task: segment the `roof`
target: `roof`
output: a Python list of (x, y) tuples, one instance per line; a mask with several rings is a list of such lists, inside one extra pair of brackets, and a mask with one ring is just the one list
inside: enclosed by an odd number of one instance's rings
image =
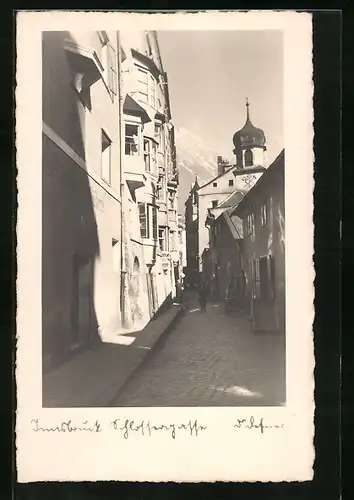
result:
[(233, 135), (233, 142), (236, 147), (252, 147), (256, 146), (265, 148), (264, 147), (266, 141), (265, 136), (263, 130), (254, 126), (250, 119), (249, 112), (249, 104), (247, 99), (246, 104), (247, 114), (246, 121), (243, 127)]
[(157, 78), (159, 76), (158, 75), (162, 74), (163, 69), (158, 67), (158, 65), (153, 58), (154, 57), (148, 57), (150, 56), (144, 54), (138, 50), (134, 48), (131, 48), (132, 55), (138, 60), (140, 61), (148, 67)]
[(242, 220), (238, 217), (232, 215), (232, 211), (233, 210), (229, 209), (224, 212), (223, 211), (223, 216), (225, 219), (229, 227), (231, 233), (235, 240), (236, 239), (242, 239), (243, 235), (243, 229)]
[(200, 189), (200, 187), (198, 181), (197, 176), (195, 176), (195, 182), (192, 188), (191, 189), (190, 193), (192, 194), (193, 193)]
[(151, 121), (151, 120), (148, 114), (145, 109), (136, 102), (134, 98), (127, 94), (125, 98), (123, 107), (123, 111), (125, 114), (129, 114), (139, 116), (143, 119), (141, 120), (146, 123)]
[(242, 192), (238, 189), (234, 191), (229, 195), (219, 204), (219, 208), (224, 208), (233, 207), (243, 198), (244, 194), (243, 192)]
[(272, 181), (277, 174), (284, 172), (284, 164), (285, 150), (283, 149), (271, 165), (265, 170), (264, 174), (260, 177), (256, 183), (248, 192), (233, 210), (232, 214), (242, 217), (249, 203), (252, 203), (262, 189)]

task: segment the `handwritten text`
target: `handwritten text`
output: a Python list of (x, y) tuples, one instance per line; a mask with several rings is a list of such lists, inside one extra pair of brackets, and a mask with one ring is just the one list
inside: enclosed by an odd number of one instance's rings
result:
[(258, 430), (263, 434), (266, 428), (267, 429), (274, 429), (283, 428), (285, 424), (271, 424), (265, 425), (263, 417), (258, 420), (256, 420), (252, 415), (250, 418), (246, 419), (237, 419), (237, 422), (234, 424), (234, 428), (241, 429), (251, 429)]

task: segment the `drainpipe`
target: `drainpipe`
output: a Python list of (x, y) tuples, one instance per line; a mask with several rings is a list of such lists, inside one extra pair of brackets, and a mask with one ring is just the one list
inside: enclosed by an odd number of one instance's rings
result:
[(117, 33), (117, 54), (118, 62), (117, 66), (118, 72), (118, 81), (119, 115), (118, 119), (119, 135), (120, 139), (119, 156), (120, 180), (121, 215), (121, 281), (120, 298), (121, 322), (123, 327), (125, 324), (125, 312), (124, 295), (126, 271), (125, 266), (125, 230), (124, 219), (125, 215), (124, 206), (124, 190), (125, 184), (124, 179), (123, 156), (124, 135), (123, 132), (123, 105), (122, 84), (121, 77), (122, 73), (121, 68), (121, 43), (119, 30)]

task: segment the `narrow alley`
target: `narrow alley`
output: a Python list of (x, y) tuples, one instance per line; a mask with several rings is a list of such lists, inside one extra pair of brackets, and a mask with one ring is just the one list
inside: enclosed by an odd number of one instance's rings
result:
[(186, 312), (174, 329), (153, 352), (122, 389), (114, 403), (115, 406), (137, 406), (141, 407), (156, 406), (276, 406), (285, 404), (285, 342), (283, 336), (274, 334), (255, 335), (250, 330), (247, 318), (241, 318), (233, 314), (226, 315), (222, 303), (209, 303), (205, 314), (201, 313), (198, 306), (196, 295), (189, 295)]

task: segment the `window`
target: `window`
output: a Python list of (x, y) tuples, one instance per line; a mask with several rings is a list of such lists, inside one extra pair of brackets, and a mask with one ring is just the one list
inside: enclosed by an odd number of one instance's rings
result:
[(141, 237), (147, 239), (152, 238), (156, 240), (158, 236), (157, 215), (157, 207), (144, 203), (138, 203), (139, 209), (139, 214)]
[(166, 251), (166, 241), (165, 232), (165, 228), (159, 228), (159, 247), (162, 252)]
[(156, 174), (157, 172), (157, 168), (156, 151), (157, 153), (156, 143), (152, 141), (151, 148), (151, 156), (152, 172)]
[(155, 173), (157, 172), (156, 151), (156, 143), (146, 138), (144, 138), (144, 158), (145, 168), (146, 172), (150, 172)]
[(156, 81), (154, 77), (150, 74), (149, 75), (149, 84), (150, 82), (149, 91), (149, 103), (154, 109), (156, 105)]
[(138, 100), (147, 104), (150, 104), (154, 109), (156, 105), (156, 81), (154, 77), (146, 70), (137, 66), (138, 76)]
[(212, 203), (212, 208), (216, 208), (218, 204), (218, 200), (213, 200)]
[(217, 182), (213, 182), (213, 187), (217, 187)]
[(234, 184), (234, 182), (231, 178), (228, 182), (229, 187), (232, 187)]
[(139, 126), (137, 125), (129, 124), (125, 124), (125, 155), (139, 155)]
[(169, 249), (172, 251), (176, 250), (175, 249), (175, 233), (174, 231), (170, 231), (169, 236)]
[(252, 213), (247, 216), (247, 235), (249, 236), (254, 234), (254, 214)]
[(160, 177), (159, 181), (158, 190), (158, 199), (160, 200), (164, 200), (165, 198), (165, 179), (164, 177)]
[(252, 166), (253, 164), (253, 154), (251, 150), (247, 149), (245, 152), (244, 158), (245, 162), (245, 166)]
[(156, 123), (155, 126), (155, 138), (158, 143), (157, 150), (159, 152), (162, 154), (163, 154), (165, 145), (164, 144), (164, 137), (163, 128), (161, 123)]
[(141, 237), (144, 238), (148, 238), (150, 237), (149, 224), (149, 215), (148, 206), (144, 203), (140, 203), (138, 204), (139, 208), (139, 215), (140, 227)]
[(261, 205), (261, 226), (263, 227), (267, 225), (267, 203), (265, 203)]
[(111, 141), (105, 132), (101, 129), (101, 176), (106, 182), (110, 183), (111, 179)]
[(153, 239), (156, 240), (157, 238), (158, 233), (157, 218), (157, 209), (155, 206), (151, 206), (152, 212), (152, 223)]
[(144, 70), (140, 68), (138, 68), (138, 99), (144, 103), (148, 103), (149, 89), (148, 77), (148, 73)]
[(151, 159), (150, 142), (148, 139), (144, 139), (144, 156), (145, 170), (146, 172), (150, 172), (151, 170)]
[(99, 58), (103, 67), (105, 68), (106, 66), (106, 58), (107, 50), (106, 50), (109, 39), (107, 33), (104, 31), (98, 31), (97, 33), (99, 40), (99, 45), (100, 46), (96, 47)]
[(109, 43), (109, 39), (106, 32), (100, 30), (99, 37), (101, 45), (101, 49), (100, 58), (102, 63), (103, 69), (103, 78), (106, 84), (111, 95), (117, 95), (117, 56), (115, 48)]
[(107, 80), (107, 84), (109, 89), (112, 94), (117, 95), (117, 55), (115, 50), (112, 45), (107, 45), (107, 73), (108, 71)]

